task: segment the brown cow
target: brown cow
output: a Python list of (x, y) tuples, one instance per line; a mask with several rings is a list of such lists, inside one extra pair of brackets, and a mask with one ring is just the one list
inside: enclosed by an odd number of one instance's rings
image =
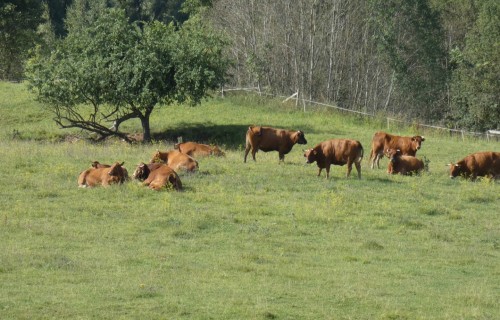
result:
[(331, 139), (317, 144), (314, 148), (306, 150), (304, 154), (307, 163), (311, 163), (316, 162), (319, 169), (318, 176), (320, 176), (322, 169), (326, 168), (326, 178), (329, 179), (330, 165), (337, 165), (342, 166), (347, 164), (347, 170), (346, 177), (349, 177), (354, 162), (358, 173), (358, 178), (361, 178), (361, 161), (363, 157), (364, 150), (360, 142), (355, 140), (345, 139)]
[[(91, 162), (91, 166), (94, 168), (108, 168), (112, 166), (108, 164), (102, 164), (98, 161), (95, 160)], [(124, 180), (128, 180), (129, 178), (127, 169), (124, 167), (122, 167), (122, 168), (124, 172)]]
[(246, 162), (249, 151), (252, 150), (252, 158), (256, 162), (255, 155), (258, 150), (261, 150), (265, 152), (274, 151), (279, 151), (279, 161), (284, 161), (285, 154), (288, 154), (296, 143), (301, 144), (307, 144), (303, 131), (293, 131), (257, 126), (250, 126), (247, 131), (246, 136), (246, 146), (244, 158), (244, 162)]
[(143, 181), (143, 185), (147, 185), (150, 189), (159, 190), (170, 185), (176, 190), (178, 191), (182, 190), (182, 184), (180, 179), (176, 172), (169, 167), (165, 164), (161, 163), (151, 163), (147, 165), (143, 163), (140, 163), (134, 172), (133, 177), (135, 179)]
[(93, 187), (100, 184), (103, 186), (108, 186), (112, 184), (123, 183), (125, 179), (125, 174), (123, 166), (124, 162), (121, 163), (117, 162), (110, 167), (98, 168), (93, 167), (82, 172), (79, 176), (78, 181), (79, 187)]
[(159, 162), (163, 162), (167, 164), (170, 168), (176, 171), (180, 170), (184, 170), (192, 172), (196, 171), (198, 168), (198, 163), (196, 160), (189, 156), (176, 150), (172, 150), (165, 152), (160, 152), (158, 149), (153, 155), (150, 162), (152, 163)]
[(456, 163), (450, 163), (450, 177), (454, 178), (458, 176), (463, 176), (466, 178), (470, 178), (474, 180), (479, 176), (489, 176), (495, 179), (500, 179), (500, 152), (479, 152), (468, 155), (464, 158)]
[(212, 146), (204, 144), (200, 144), (195, 142), (186, 142), (184, 143), (179, 143), (174, 145), (174, 148), (179, 150), (181, 152), (195, 158), (200, 157), (215, 155), (216, 156), (225, 156), (224, 152), (217, 146)]
[(395, 150), (396, 149), (389, 149), (385, 151), (387, 155), (390, 159), (388, 166), (387, 172), (390, 174), (412, 175), (414, 173), (418, 173), (422, 171), (425, 166), (423, 161), (413, 156), (403, 155), (399, 149)]
[(371, 168), (373, 169), (376, 162), (378, 168), (380, 168), (379, 164), (380, 158), (382, 158), (385, 150), (391, 149), (400, 150), (402, 155), (415, 156), (417, 151), (421, 148), (422, 143), (426, 139), (422, 136), (418, 136), (408, 137), (392, 135), (384, 132), (376, 132), (373, 137), (372, 140), (371, 152), (370, 156)]

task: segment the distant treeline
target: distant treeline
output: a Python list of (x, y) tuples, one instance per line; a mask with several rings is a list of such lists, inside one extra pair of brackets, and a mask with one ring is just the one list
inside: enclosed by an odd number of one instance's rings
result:
[[(334, 103), (344, 108), (376, 114), (381, 113), (419, 121), (430, 121), (452, 128), (459, 128), (481, 131), (500, 128), (500, 2), (496, 0), (305, 0), (301, 1), (265, 0), (101, 0), (103, 5), (124, 8), (132, 21), (144, 21), (157, 20), (182, 24), (193, 10), (204, 8), (203, 17), (208, 20), (229, 39), (231, 44), (226, 54), (233, 60), (228, 86), (253, 85), (270, 92), (286, 95), (299, 91), (299, 98)], [(0, 9), (0, 59), (0, 78), (14, 80), (23, 77), (23, 63), (34, 44), (66, 36), (67, 8), (77, 6), (84, 12), (91, 0), (6, 0)]]

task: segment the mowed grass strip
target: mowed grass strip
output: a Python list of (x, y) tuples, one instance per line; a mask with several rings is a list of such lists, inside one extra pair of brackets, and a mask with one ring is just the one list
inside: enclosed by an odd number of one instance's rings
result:
[[(0, 156), (1, 162), (0, 181), (0, 313), (5, 319), (60, 318), (291, 319), (499, 319), (500, 185), (485, 179), (475, 182), (448, 179), (446, 163), (457, 160), (471, 152), (485, 150), (498, 150), (498, 142), (468, 139), (464, 141), (436, 132), (422, 132), (427, 138), (417, 156), (429, 158), (429, 171), (417, 177), (387, 176), (386, 171), (387, 159), (381, 161), (382, 169), (370, 170), (368, 162), (371, 137), (376, 130), (385, 130), (385, 123), (337, 114), (327, 109), (303, 112), (292, 105), (245, 96), (212, 99), (195, 108), (180, 106), (163, 107), (153, 114), (153, 128), (157, 137), (183, 136), (185, 141), (198, 139), (223, 146), (227, 157), (200, 159), (200, 172), (193, 174), (180, 173), (185, 192), (153, 192), (133, 181), (108, 188), (82, 189), (77, 187), (77, 175), (94, 160), (104, 162), (123, 161), (130, 173), (140, 161), (148, 161), (155, 149), (172, 149), (174, 141), (157, 141), (150, 145), (128, 145), (118, 141), (97, 145), (80, 140), (75, 143), (61, 142), (66, 134), (79, 134), (58, 129), (42, 116), (39, 125), (22, 119), (41, 110), (20, 84), (1, 84), (0, 89)], [(302, 146), (296, 145), (282, 164), (278, 164), (278, 153), (257, 152), (257, 162), (242, 163), (246, 127), (253, 124), (305, 130), (309, 148), (323, 140), (337, 137), (359, 139), (365, 148), (361, 180), (345, 177), (345, 167), (333, 166), (330, 180), (317, 176), (317, 166), (304, 164)], [(414, 128), (399, 128), (395, 133), (407, 135), (418, 133)], [(140, 132), (139, 123), (130, 122), (127, 128), (130, 132)], [(23, 106), (21, 111), (9, 104), (10, 99)], [(15, 128), (20, 136), (11, 136)]]

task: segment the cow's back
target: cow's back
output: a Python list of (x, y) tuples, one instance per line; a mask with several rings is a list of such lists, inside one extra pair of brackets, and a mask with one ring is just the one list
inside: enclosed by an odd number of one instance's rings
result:
[(282, 143), (281, 141), (284, 134), (284, 130), (280, 129), (276, 129), (268, 127), (250, 127), (247, 134), (251, 143), (254, 148), (257, 148), (265, 152), (272, 151), (278, 151), (280, 146)]
[(332, 140), (325, 141), (320, 144), (321, 153), (325, 159), (330, 159), (331, 163), (337, 165), (345, 165), (350, 158), (354, 162), (359, 162), (363, 156), (363, 149), (361, 143), (358, 141), (350, 139), (330, 139)]
[(496, 176), (500, 175), (500, 152), (479, 152), (470, 155), (464, 159), (469, 171), (479, 176), (483, 176), (490, 175)]
[(198, 166), (198, 165), (197, 161), (188, 155), (178, 151), (170, 151), (169, 153), (168, 160), (166, 164), (172, 169), (176, 171), (181, 170), (185, 170), (193, 172), (193, 171), (197, 170)]

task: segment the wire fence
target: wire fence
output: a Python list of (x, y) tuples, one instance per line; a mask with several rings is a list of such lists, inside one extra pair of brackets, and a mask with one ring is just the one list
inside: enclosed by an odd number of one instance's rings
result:
[[(389, 130), (393, 127), (400, 125), (409, 126), (414, 126), (420, 129), (428, 129), (437, 131), (446, 132), (450, 135), (460, 137), (463, 141), (467, 137), (485, 139), (488, 141), (500, 141), (500, 130), (488, 130), (485, 132), (473, 132), (461, 129), (453, 129), (440, 126), (407, 121), (391, 117), (384, 117), (387, 125), (387, 130)], [(290, 96), (285, 96), (263, 92), (257, 87), (249, 87), (245, 88), (224, 88), (220, 91), (223, 97), (225, 92), (242, 91), (257, 94), (261, 96), (266, 96), (283, 99), (282, 103), (285, 103), (291, 100), (294, 100), (296, 105), (302, 104), (303, 111), (306, 112), (307, 107), (318, 106), (334, 109), (343, 112), (350, 113), (372, 118), (377, 118), (380, 116), (370, 113), (353, 110), (325, 103), (299, 98), (299, 92), (296, 92)]]

